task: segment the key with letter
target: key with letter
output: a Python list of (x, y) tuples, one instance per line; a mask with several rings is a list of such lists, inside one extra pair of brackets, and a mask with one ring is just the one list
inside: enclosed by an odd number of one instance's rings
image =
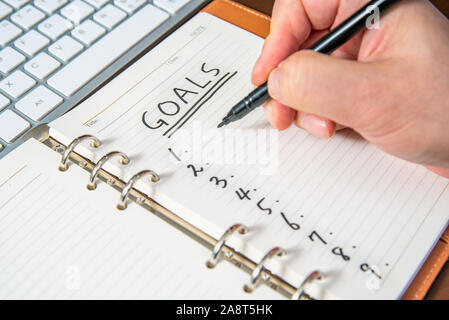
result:
[(31, 30), (14, 42), (15, 47), (19, 49), (31, 57), (33, 55), (50, 43), (50, 40), (35, 30)]
[(5, 21), (0, 22), (0, 46), (4, 46), (9, 42), (15, 38), (22, 33), (22, 30), (7, 20), (3, 20)]
[[(70, 96), (120, 56), (167, 19), (169, 15), (163, 11), (151, 5), (147, 5), (113, 30), (60, 70), (48, 80), (48, 84), (66, 96)], [(118, 41), (122, 44), (119, 46), (115, 45)]]
[(31, 126), (30, 123), (25, 120), (11, 110), (7, 110), (0, 114), (0, 137), (8, 143), (11, 143)]
[(17, 98), (34, 86), (37, 83), (33, 79), (23, 73), (22, 71), (18, 70), (13, 73), (9, 76), (0, 82), (0, 89), (1, 89), (14, 98)]
[(66, 62), (81, 51), (84, 48), (83, 45), (69, 36), (64, 36), (49, 47), (49, 52), (64, 62)]
[(25, 70), (42, 81), (45, 78), (55, 70), (61, 65), (57, 60), (51, 57), (47, 54), (45, 52), (41, 52), (35, 57), (24, 65)]
[(15, 105), (16, 109), (20, 111), (24, 114), (30, 118), (35, 121), (41, 120), (45, 116), (57, 107), (63, 100), (63, 99), (53, 92), (43, 86), (39, 86), (32, 91), (19, 101)]
[(4, 73), (8, 73), (25, 60), (25, 56), (24, 56), (15, 50), (10, 47), (7, 47), (0, 51), (0, 71)]

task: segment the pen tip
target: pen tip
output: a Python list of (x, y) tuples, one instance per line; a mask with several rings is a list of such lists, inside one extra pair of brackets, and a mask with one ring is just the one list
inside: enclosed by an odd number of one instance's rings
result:
[(219, 128), (220, 128), (224, 126), (225, 124), (226, 123), (222, 122), (216, 127)]

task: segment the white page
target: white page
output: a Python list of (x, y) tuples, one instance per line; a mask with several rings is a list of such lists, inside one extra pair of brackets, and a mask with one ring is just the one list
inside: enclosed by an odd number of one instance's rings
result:
[[(100, 185), (96, 191), (88, 191), (85, 187), (88, 176), (86, 172), (78, 167), (71, 166), (67, 172), (62, 173), (57, 170), (60, 155), (35, 140), (30, 140), (2, 160), (0, 168), (0, 270), (0, 299), (229, 299), (234, 298), (243, 299), (253, 297), (243, 292), (242, 286), (249, 276), (228, 263), (221, 263), (213, 270), (206, 269), (205, 262), (210, 256), (210, 252), (194, 241), (136, 204), (130, 204), (126, 211), (116, 210), (119, 193), (107, 185)], [(283, 297), (268, 288), (256, 292), (258, 298), (269, 299), (278, 299)]]
[[(133, 159), (121, 173), (126, 180), (141, 169), (153, 169), (161, 175), (161, 180), (153, 189), (142, 183), (138, 186), (174, 212), (217, 238), (233, 223), (244, 222), (254, 231), (241, 241), (233, 240), (236, 246), (246, 245), (242, 250), (255, 260), (260, 259), (267, 250), (277, 245), (286, 249), (288, 254), (283, 263), (272, 262), (269, 267), (295, 285), (300, 283), (309, 272), (317, 268), (328, 275), (321, 298), (387, 299), (400, 297), (447, 225), (449, 214), (448, 180), (437, 176), (424, 168), (395, 158), (374, 148), (348, 129), (327, 140), (317, 139), (294, 127), (277, 135), (269, 130), (261, 109), (229, 128), (253, 129), (252, 133), (272, 138), (268, 165), (260, 166), (265, 158), (258, 155), (256, 165), (243, 162), (226, 164), (202, 159), (194, 163), (194, 169), (203, 171), (194, 174), (189, 156), (206, 153), (204, 145), (179, 141), (179, 137), (188, 137), (195, 143), (208, 136), (219, 145), (224, 145), (225, 132), (231, 134), (236, 131), (225, 129), (212, 131), (232, 106), (251, 90), (250, 73), (263, 43), (263, 39), (202, 12), (84, 103), (52, 124), (51, 135), (66, 144), (79, 135), (89, 133), (105, 141), (97, 152), (80, 147), (79, 151), (96, 160), (108, 151), (121, 150)], [(235, 153), (255, 155), (263, 149), (251, 149), (256, 136), (244, 145)], [(118, 166), (112, 161), (105, 167), (118, 174)], [(249, 192), (246, 199), (241, 191)], [(183, 127), (177, 131), (177, 124)]]

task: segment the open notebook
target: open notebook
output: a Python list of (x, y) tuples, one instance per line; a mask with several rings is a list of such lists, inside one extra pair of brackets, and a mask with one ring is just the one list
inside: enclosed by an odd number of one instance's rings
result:
[[(101, 146), (91, 149), (87, 143), (78, 145), (70, 159), (88, 172), (108, 152), (121, 151), (131, 160), (125, 166), (113, 158), (105, 162), (99, 174), (98, 190), (86, 191), (87, 176), (72, 164), (66, 173), (56, 172), (56, 156), (35, 154), (33, 160), (50, 166), (54, 177), (73, 189), (70, 200), (58, 199), (74, 217), (59, 216), (61, 224), (91, 218), (80, 205), (72, 208), (75, 199), (102, 199), (94, 205), (107, 211), (110, 220), (124, 226), (131, 235), (142, 236), (141, 248), (120, 232), (109, 235), (122, 239), (113, 243), (124, 256), (115, 255), (107, 248), (97, 251), (98, 263), (108, 269), (100, 275), (110, 280), (122, 272), (131, 277), (151, 277), (137, 267), (128, 272), (113, 269), (128, 254), (151, 263), (144, 250), (160, 250), (175, 258), (179, 266), (168, 262), (180, 279), (194, 262), (196, 252), (187, 240), (172, 240), (173, 227), (162, 221), (142, 217), (150, 207), (166, 221), (211, 249), (231, 224), (242, 223), (250, 229), (246, 235), (232, 235), (221, 250), (222, 257), (254, 275), (254, 279), (230, 276), (224, 262), (218, 264), (217, 270), (206, 270), (203, 261), (196, 261), (199, 272), (192, 271), (191, 280), (208, 283), (209, 274), (214, 275), (213, 287), (220, 287), (219, 280), (240, 289), (249, 281), (246, 290), (255, 289), (250, 298), (272, 298), (264, 283), (289, 298), (312, 271), (324, 274), (300, 289), (300, 296), (322, 299), (389, 299), (400, 298), (447, 226), (449, 218), (449, 182), (421, 167), (390, 156), (372, 147), (352, 131), (345, 131), (328, 140), (317, 139), (296, 128), (280, 133), (270, 130), (261, 110), (227, 129), (216, 130), (217, 125), (230, 107), (251, 90), (250, 73), (263, 43), (263, 39), (204, 12), (196, 16), (81, 105), (50, 125), (50, 136), (44, 143), (61, 153), (80, 135), (91, 134), (102, 142)], [(136, 182), (127, 211), (116, 210), (117, 193), (133, 175), (149, 168), (161, 178), (157, 183), (142, 179)], [(108, 228), (107, 217), (99, 217), (82, 227), (85, 232), (89, 227)], [(15, 296), (26, 291), (1, 286), (0, 295)], [(77, 265), (80, 247), (60, 265)], [(88, 281), (89, 293), (95, 297), (109, 291), (95, 290), (95, 282)], [(52, 188), (47, 194), (59, 194), (57, 187), (37, 184), (34, 188), (43, 191)], [(131, 291), (116, 291), (123, 297), (140, 296), (137, 286)], [(1, 235), (3, 243), (13, 237), (21, 222), (17, 221), (9, 236)], [(190, 297), (191, 286), (186, 285), (176, 296)], [(41, 228), (53, 229), (52, 222), (42, 217)], [(96, 240), (79, 236), (82, 244), (96, 244)], [(5, 160), (16, 164), (21, 155), (13, 155)], [(37, 291), (45, 292), (45, 286), (57, 286), (41, 282)], [(22, 244), (21, 237), (13, 238), (14, 247)], [(10, 213), (0, 206), (0, 219)], [(23, 248), (23, 255), (32, 256), (37, 250), (28, 252)], [(275, 247), (283, 248), (271, 252), (273, 257), (264, 255)], [(172, 277), (164, 268), (162, 277)], [(24, 148), (38, 148), (33, 142)], [(262, 260), (265, 264), (258, 269), (256, 264)], [(283, 257), (274, 253), (287, 252)], [(224, 285), (222, 292), (230, 293)], [(7, 257), (10, 251), (1, 251)]]

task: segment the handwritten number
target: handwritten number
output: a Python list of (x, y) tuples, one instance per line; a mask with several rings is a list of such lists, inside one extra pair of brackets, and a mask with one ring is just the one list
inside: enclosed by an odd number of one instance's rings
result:
[(340, 247), (336, 247), (332, 249), (332, 253), (338, 256), (341, 256), (344, 261), (349, 261), (350, 259), (350, 257), (344, 254), (343, 249)]
[(251, 197), (250, 199), (249, 194), (250, 190), (245, 191), (241, 188), (238, 188), (240, 189), (235, 191), (235, 192), (238, 196), (240, 200), (245, 200), (243, 199), (251, 200)]
[(360, 265), (360, 269), (364, 272), (370, 271), (373, 274), (379, 279), (383, 279), (382, 278), (369, 264), (365, 263), (364, 263)]
[(323, 244), (327, 245), (327, 243), (315, 230), (309, 235), (309, 239), (313, 242), (315, 241), (314, 236), (320, 240)]
[(266, 199), (265, 198), (264, 196), (257, 204), (258, 208), (263, 211), (266, 211), (268, 215), (271, 215), (272, 213), (272, 209), (270, 208), (264, 208), (261, 206), (262, 202)]
[(220, 179), (216, 177), (212, 177), (208, 180), (211, 182), (213, 182), (215, 179), (215, 183), (218, 187), (219, 186), (221, 182), (222, 183), (222, 187), (224, 190), (227, 186), (227, 181), (224, 179)]
[(189, 165), (186, 167), (192, 169), (194, 176), (196, 177), (199, 175), (197, 174), (204, 171), (204, 169), (202, 166), (201, 168), (197, 170), (194, 166), (190, 164), (191, 165)]
[(300, 225), (296, 223), (293, 223), (288, 220), (283, 212), (280, 213), (285, 222), (289, 225), (289, 227), (296, 231), (300, 229)]

